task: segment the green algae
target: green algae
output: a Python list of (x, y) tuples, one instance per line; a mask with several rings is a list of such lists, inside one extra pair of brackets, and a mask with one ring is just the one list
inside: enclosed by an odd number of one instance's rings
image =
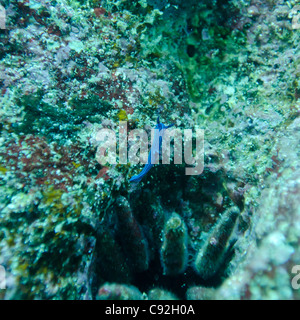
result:
[(48, 135), (52, 133), (70, 134), (74, 130), (79, 130), (78, 126), (86, 120), (90, 122), (97, 122), (100, 115), (105, 115), (110, 108), (109, 103), (102, 100), (96, 96), (92, 96), (88, 98), (81, 99), (77, 96), (72, 97), (69, 102), (69, 108), (66, 109), (62, 103), (55, 106), (49, 104), (43, 101), (43, 91), (38, 91), (37, 93), (23, 96), (17, 101), (18, 106), (24, 109), (25, 115), (22, 122), (16, 125), (14, 129), (17, 132), (27, 134), (40, 132), (44, 135)]

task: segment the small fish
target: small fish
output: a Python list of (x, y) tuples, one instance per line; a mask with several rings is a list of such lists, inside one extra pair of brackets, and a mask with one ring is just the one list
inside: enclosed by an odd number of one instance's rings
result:
[(159, 130), (155, 130), (154, 136), (150, 152), (149, 153), (148, 159), (147, 163), (143, 169), (139, 174), (132, 177), (129, 181), (139, 183), (142, 179), (148, 172), (156, 161), (152, 161), (154, 162), (152, 163), (151, 159), (154, 159), (161, 154), (161, 151), (162, 141), (165, 130), (173, 126), (173, 124), (168, 126), (166, 126), (159, 121), (159, 116), (157, 119), (157, 124), (155, 128)]

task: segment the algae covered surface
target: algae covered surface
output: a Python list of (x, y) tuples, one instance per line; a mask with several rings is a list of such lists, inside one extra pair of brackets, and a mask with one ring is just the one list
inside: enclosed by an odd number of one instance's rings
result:
[[(266, 0), (135, 0), (96, 0), (18, 1), (0, 0), (0, 266), (0, 299), (193, 299), (300, 299), (300, 294), (300, 156), (300, 1)], [(156, 164), (136, 187), (128, 180), (141, 171), (142, 166), (129, 163), (101, 164), (97, 132), (104, 128), (114, 130), (119, 138), (119, 124), (126, 121), (129, 130), (142, 129), (149, 133), (156, 126), (157, 116), (164, 125), (173, 125), (178, 129), (204, 129), (204, 171), (199, 175), (186, 175), (185, 164)]]

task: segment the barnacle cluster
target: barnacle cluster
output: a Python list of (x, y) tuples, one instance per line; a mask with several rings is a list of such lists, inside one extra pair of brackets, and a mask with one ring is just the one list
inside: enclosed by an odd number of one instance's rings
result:
[(114, 202), (97, 229), (97, 233), (94, 262), (90, 292), (95, 295), (98, 288), (108, 282), (123, 284), (135, 284), (141, 290), (149, 291), (154, 286), (173, 292), (177, 298), (185, 298), (185, 290), (181, 289), (182, 285), (188, 288), (191, 284), (214, 286), (224, 278), (230, 269), (229, 262), (234, 252), (233, 248), (237, 235), (237, 228), (233, 233), (240, 211), (232, 202), (232, 207), (215, 218), (218, 222), (211, 224), (212, 228), (206, 232), (192, 224), (198, 220), (196, 216), (185, 215), (190, 209), (187, 203), (180, 205), (180, 201), (171, 205), (165, 204), (159, 199), (154, 199), (149, 188), (143, 191), (149, 195), (145, 198), (143, 194), (132, 196), (130, 203), (124, 196), (119, 196)]
[[(173, 180), (173, 198), (164, 189), (162, 180), (152, 179), (149, 186), (143, 186), (141, 190), (131, 192), (128, 197), (118, 196), (110, 203), (97, 228), (96, 245), (91, 270), (92, 282), (88, 292), (94, 297), (97, 293), (97, 289), (106, 283), (135, 284), (139, 290), (147, 292), (156, 287), (172, 292), (178, 298), (186, 298), (186, 288), (192, 285), (201, 285), (212, 287), (219, 285), (223, 280), (235, 268), (232, 263), (235, 250), (234, 246), (238, 237), (242, 237), (246, 230), (245, 223), (245, 216), (241, 215), (241, 210), (230, 197), (230, 193), (220, 184), (214, 187), (212, 193), (216, 200), (207, 207), (204, 176), (208, 177), (209, 173), (205, 173), (203, 177), (183, 176), (176, 174), (177, 169), (173, 167), (173, 171), (170, 175)], [(187, 195), (178, 196), (183, 190)], [(217, 200), (218, 197), (227, 198), (226, 200)], [(153, 169), (161, 172), (160, 167)], [(198, 206), (198, 210), (191, 209)]]

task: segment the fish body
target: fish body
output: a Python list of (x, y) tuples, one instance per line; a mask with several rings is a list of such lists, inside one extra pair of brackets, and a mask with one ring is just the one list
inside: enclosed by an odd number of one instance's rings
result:
[(162, 141), (165, 130), (173, 126), (173, 124), (168, 126), (166, 126), (159, 121), (159, 116), (157, 119), (157, 124), (155, 128), (154, 137), (152, 143), (151, 149), (148, 156), (148, 160), (142, 171), (137, 175), (133, 176), (129, 181), (131, 182), (135, 182), (137, 183), (141, 181), (142, 179), (149, 171), (152, 168), (153, 164), (157, 163), (158, 158), (161, 153), (161, 151)]

